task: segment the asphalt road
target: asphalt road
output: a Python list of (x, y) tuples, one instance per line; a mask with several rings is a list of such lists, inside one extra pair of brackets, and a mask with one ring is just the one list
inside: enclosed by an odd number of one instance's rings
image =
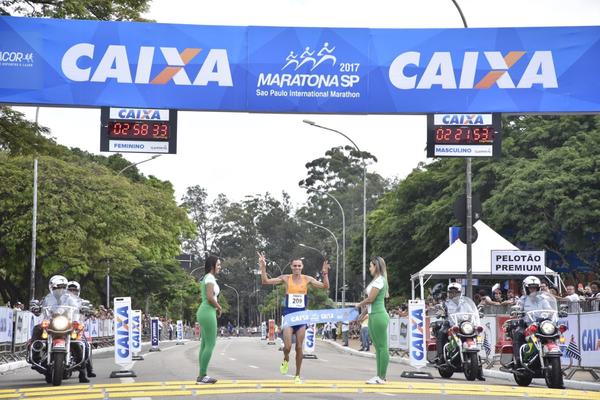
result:
[(482, 396), (492, 399), (524, 398), (600, 399), (600, 393), (574, 390), (553, 390), (537, 386), (522, 388), (503, 380), (488, 378), (486, 382), (467, 382), (461, 373), (450, 379), (442, 379), (432, 370), (435, 380), (407, 379), (399, 377), (403, 371), (410, 370), (408, 366), (391, 363), (388, 372), (388, 383), (384, 385), (367, 385), (363, 382), (375, 375), (375, 360), (351, 355), (318, 340), (316, 347), (317, 359), (304, 359), (302, 372), (303, 384), (298, 385), (293, 382), (294, 367), (292, 361), (288, 376), (283, 376), (278, 372), (283, 353), (277, 347), (255, 338), (219, 338), (210, 364), (208, 374), (220, 380), (216, 385), (194, 385), (197, 372), (199, 342), (186, 342), (183, 346), (172, 343), (161, 343), (161, 352), (147, 353), (144, 347), (144, 360), (135, 362), (132, 370), (138, 375), (134, 378), (109, 378), (111, 372), (119, 369), (114, 363), (112, 353), (95, 354), (94, 365), (98, 377), (93, 379), (91, 384), (79, 384), (76, 377), (68, 380), (60, 387), (48, 386), (41, 375), (27, 367), (0, 375), (0, 399), (33, 398), (40, 400), (130, 398), (138, 400), (199, 398), (224, 399), (378, 399), (385, 397), (403, 399), (474, 398)]

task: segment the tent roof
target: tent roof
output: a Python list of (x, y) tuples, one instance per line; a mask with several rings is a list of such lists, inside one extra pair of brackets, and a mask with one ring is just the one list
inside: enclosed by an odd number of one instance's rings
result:
[[(472, 244), (472, 268), (473, 276), (490, 276), (491, 270), (491, 250), (520, 250), (480, 220), (473, 224), (478, 233), (478, 239)], [(459, 240), (456, 241), (425, 267), (417, 273), (411, 276), (413, 279), (419, 276), (466, 276), (466, 244)], [(556, 273), (548, 268), (546, 268), (546, 275), (556, 275)]]

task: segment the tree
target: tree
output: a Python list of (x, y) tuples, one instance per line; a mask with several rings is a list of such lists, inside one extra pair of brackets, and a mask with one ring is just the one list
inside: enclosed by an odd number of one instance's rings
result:
[(128, 20), (133, 21), (145, 21), (140, 15), (149, 10), (149, 0), (32, 0), (0, 0), (0, 13), (4, 15), (10, 15), (32, 17), (43, 17), (65, 19), (88, 19), (124, 21)]

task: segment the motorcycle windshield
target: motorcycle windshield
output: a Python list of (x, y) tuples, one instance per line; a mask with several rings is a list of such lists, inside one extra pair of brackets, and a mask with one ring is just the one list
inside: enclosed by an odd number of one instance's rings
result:
[(527, 296), (523, 306), (525, 313), (527, 322), (540, 322), (544, 320), (549, 320), (556, 323), (558, 320), (558, 312), (557, 301), (553, 296), (542, 293), (538, 293), (534, 296)]
[(66, 317), (70, 321), (78, 321), (79, 315), (79, 309), (76, 307), (68, 305), (62, 305), (56, 304), (58, 305), (53, 305), (45, 307), (43, 311), (45, 319), (49, 319), (49, 320), (58, 316), (62, 316)]
[(449, 322), (453, 325), (460, 325), (462, 322), (467, 321), (471, 322), (475, 326), (481, 326), (479, 315), (479, 311), (475, 303), (469, 298), (464, 296), (460, 298), (458, 307), (457, 307), (456, 311), (449, 315)]

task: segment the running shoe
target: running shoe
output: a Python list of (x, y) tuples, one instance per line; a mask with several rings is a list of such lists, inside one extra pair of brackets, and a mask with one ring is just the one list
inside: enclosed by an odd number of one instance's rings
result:
[(209, 377), (210, 376), (206, 375), (202, 377), (198, 377), (196, 381), (196, 384), (215, 384), (217, 381), (217, 379)]
[(302, 379), (301, 380), (300, 376), (296, 375), (294, 379), (295, 384), (300, 384), (304, 383)]
[(289, 362), (285, 360), (284, 360), (281, 365), (280, 368), (280, 373), (284, 375), (288, 373), (289, 366)]
[(377, 376), (374, 377), (366, 381), (366, 384), (385, 384), (386, 382), (386, 381), (382, 379)]

